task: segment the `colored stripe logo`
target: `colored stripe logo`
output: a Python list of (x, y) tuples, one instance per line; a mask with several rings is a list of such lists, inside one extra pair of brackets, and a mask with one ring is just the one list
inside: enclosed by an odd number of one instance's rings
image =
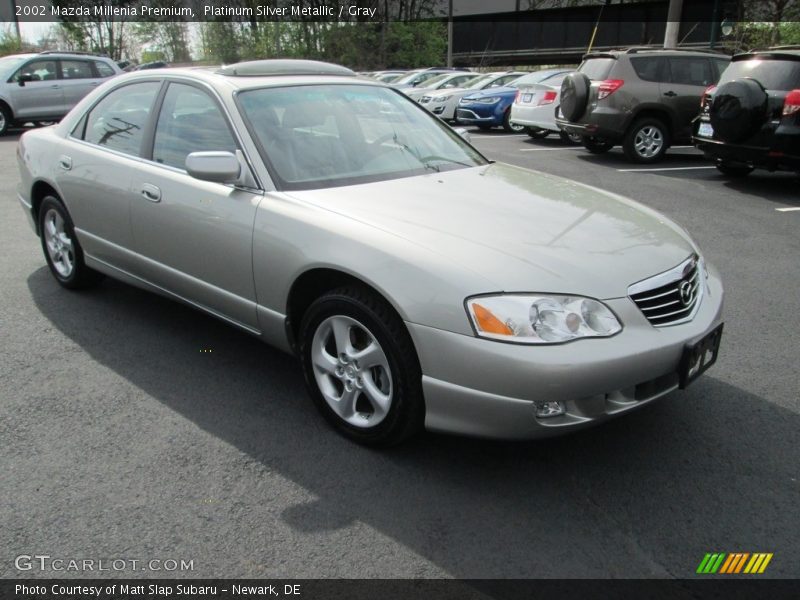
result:
[(773, 553), (752, 553), (740, 552), (738, 553), (706, 553), (703, 559), (697, 568), (696, 573), (701, 574), (759, 574), (764, 573), (773, 556)]

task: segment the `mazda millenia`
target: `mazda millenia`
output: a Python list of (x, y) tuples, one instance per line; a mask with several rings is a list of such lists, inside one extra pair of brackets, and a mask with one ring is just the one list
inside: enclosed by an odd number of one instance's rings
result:
[(393, 444), (423, 429), (488, 437), (531, 438), (564, 432), (633, 410), (691, 382), (716, 360), (720, 342), (723, 290), (719, 277), (684, 230), (660, 214), (614, 194), (554, 176), (487, 160), (449, 127), (398, 92), (338, 66), (302, 61), (260, 61), (229, 66), (217, 71), (173, 69), (133, 73), (114, 78), (85, 98), (58, 126), (24, 133), (19, 144), (20, 202), (41, 242), (48, 267), (59, 285), (72, 289), (93, 285), (105, 274), (182, 301), (300, 357), (311, 397), (325, 418), (349, 438), (368, 444)]

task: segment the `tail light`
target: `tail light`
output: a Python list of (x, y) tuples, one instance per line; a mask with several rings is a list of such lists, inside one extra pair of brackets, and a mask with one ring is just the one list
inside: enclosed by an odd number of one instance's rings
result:
[(604, 99), (616, 91), (623, 86), (625, 80), (615, 79), (610, 79), (600, 82), (598, 90), (598, 100)]
[(514, 103), (519, 103), (519, 101), (521, 94), (521, 92), (518, 88), (515, 95)]
[(788, 92), (785, 98), (781, 116), (790, 116), (796, 114), (800, 109), (800, 89), (795, 89)]
[(715, 85), (709, 85), (704, 91), (701, 97), (700, 102), (700, 108), (703, 109), (707, 108), (707, 102), (710, 100), (709, 96), (716, 90), (717, 86)]
[(539, 101), (537, 105), (539, 106), (553, 103), (556, 99), (557, 93), (556, 91), (546, 91), (543, 96)]

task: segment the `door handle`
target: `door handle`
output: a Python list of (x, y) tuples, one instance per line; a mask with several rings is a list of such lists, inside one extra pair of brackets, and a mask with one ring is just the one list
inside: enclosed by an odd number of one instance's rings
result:
[(146, 183), (142, 185), (141, 192), (142, 196), (148, 200), (154, 202), (159, 202), (161, 199), (161, 190), (157, 186), (150, 184)]
[(64, 170), (67, 171), (71, 170), (72, 166), (72, 160), (69, 156), (61, 155), (58, 160), (59, 167)]
[(669, 90), (671, 91), (664, 92), (664, 94), (662, 95), (669, 97), (674, 97), (678, 95), (676, 92)]
[(99, 85), (101, 83), (94, 81), (96, 82), (92, 82), (91, 81), (90, 86), (95, 87)]
[(50, 85), (51, 89), (60, 89), (61, 86), (57, 84)]

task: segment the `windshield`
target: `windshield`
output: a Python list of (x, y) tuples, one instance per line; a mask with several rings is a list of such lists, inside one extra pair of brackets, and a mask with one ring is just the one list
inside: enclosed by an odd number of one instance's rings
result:
[[(424, 74), (424, 72), (416, 71), (407, 74), (395, 81), (394, 83), (400, 84), (404, 84), (409, 83), (419, 78), (419, 76)], [(431, 77), (437, 74), (430, 74)]]
[(0, 58), (0, 73), (4, 73), (9, 71), (13, 69), (18, 65), (29, 58), (30, 56), (25, 56), (13, 55)]
[(462, 87), (469, 89), (480, 89), (484, 85), (488, 83), (494, 76), (487, 74), (483, 75), (479, 75), (465, 83)]
[(292, 190), (334, 187), (385, 180), (488, 164), (485, 159), (448, 126), (406, 97), (388, 88), (353, 84), (327, 84), (255, 89), (239, 92), (237, 101), (274, 179), (281, 189)]
[(452, 73), (446, 73), (430, 79), (424, 82), (424, 87), (432, 87), (442, 82), (451, 77), (452, 77)]

